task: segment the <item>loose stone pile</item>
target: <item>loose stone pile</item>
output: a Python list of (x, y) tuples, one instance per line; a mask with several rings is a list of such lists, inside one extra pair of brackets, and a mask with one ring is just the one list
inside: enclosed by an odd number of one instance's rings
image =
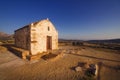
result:
[(83, 72), (81, 71), (85, 72), (85, 75), (92, 76), (97, 76), (98, 69), (98, 65), (96, 64), (90, 64), (82, 62), (80, 63), (73, 69), (77, 72)]

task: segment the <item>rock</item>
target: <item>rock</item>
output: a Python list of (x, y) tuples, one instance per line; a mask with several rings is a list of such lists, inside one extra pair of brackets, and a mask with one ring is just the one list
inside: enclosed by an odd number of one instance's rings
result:
[(95, 65), (96, 68), (95, 75), (99, 74), (98, 73), (99, 66), (96, 64)]
[(90, 64), (89, 67), (89, 69), (88, 69), (91, 74), (93, 75), (97, 75), (98, 71), (97, 73), (98, 69), (98, 68), (97, 64)]
[(76, 73), (77, 72), (81, 72), (82, 70), (82, 68), (78, 66), (75, 68)]

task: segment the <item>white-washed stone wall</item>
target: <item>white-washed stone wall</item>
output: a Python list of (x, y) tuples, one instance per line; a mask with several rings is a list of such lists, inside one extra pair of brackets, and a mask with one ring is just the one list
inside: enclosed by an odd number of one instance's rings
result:
[[(58, 49), (58, 33), (51, 22), (48, 20), (43, 20), (41, 21), (36, 23), (32, 23), (31, 26), (31, 54), (34, 55), (40, 53), (48, 51), (47, 50), (46, 43), (47, 45), (46, 41), (47, 43), (47, 36), (51, 36), (52, 38), (52, 51), (54, 49)], [(49, 26), (49, 31), (48, 29)]]
[[(47, 45), (46, 47), (47, 43), (47, 36), (51, 36), (52, 38), (52, 50), (57, 49), (58, 49), (58, 33), (55, 28), (53, 24), (47, 19), (48, 20), (44, 20), (37, 22), (33, 23), (27, 26), (22, 28), (15, 31), (15, 45), (18, 47), (29, 50), (29, 51), (31, 55), (35, 55), (40, 53), (48, 51), (47, 50)], [(49, 31), (48, 29), (49, 26)]]

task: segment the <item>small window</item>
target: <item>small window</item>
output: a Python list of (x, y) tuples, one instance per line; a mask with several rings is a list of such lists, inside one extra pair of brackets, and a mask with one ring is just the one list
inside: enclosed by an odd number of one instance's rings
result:
[(48, 31), (50, 31), (49, 25), (48, 27)]

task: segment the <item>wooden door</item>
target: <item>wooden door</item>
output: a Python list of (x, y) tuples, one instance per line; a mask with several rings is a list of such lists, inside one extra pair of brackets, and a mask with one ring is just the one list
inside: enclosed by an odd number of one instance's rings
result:
[(47, 36), (47, 40), (46, 44), (47, 50), (52, 50), (52, 37), (51, 36)]

